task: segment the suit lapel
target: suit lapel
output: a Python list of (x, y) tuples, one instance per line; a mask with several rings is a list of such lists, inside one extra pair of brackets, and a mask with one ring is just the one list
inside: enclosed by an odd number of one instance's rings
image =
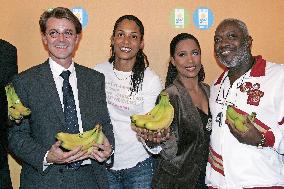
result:
[(45, 90), (48, 97), (46, 98), (49, 102), (48, 103), (54, 110), (54, 114), (57, 115), (58, 118), (62, 124), (63, 128), (64, 131), (65, 127), (65, 120), (63, 111), (61, 103), (58, 92), (57, 91), (55, 83), (52, 72), (51, 71), (50, 66), (47, 59), (47, 61), (43, 64), (42, 65), (40, 73), (42, 77), (40, 78), (42, 79), (37, 82), (41, 82), (44, 89)]
[(91, 129), (89, 126), (91, 122), (91, 120), (87, 119), (91, 116), (87, 116), (89, 112), (88, 112), (87, 108), (88, 108), (90, 103), (89, 101), (88, 94), (91, 94), (88, 83), (88, 79), (90, 79), (84, 74), (86, 74), (83, 69), (82, 67), (75, 63), (75, 68), (77, 80), (78, 97), (80, 110), (82, 125), (84, 131)]

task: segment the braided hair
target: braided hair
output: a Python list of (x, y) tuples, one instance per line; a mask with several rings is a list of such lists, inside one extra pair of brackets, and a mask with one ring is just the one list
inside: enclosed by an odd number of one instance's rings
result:
[[(201, 54), (201, 50), (199, 42), (197, 39), (197, 38), (190, 34), (186, 33), (181, 33), (179, 34), (173, 38), (170, 44), (170, 56), (173, 57), (176, 50), (177, 45), (180, 41), (190, 39), (194, 41), (196, 41), (195, 42), (199, 48)], [(173, 83), (173, 82), (176, 78), (178, 74), (178, 72), (175, 66), (170, 61), (169, 64), (166, 79), (165, 87), (167, 87)], [(198, 81), (200, 82), (204, 81), (205, 77), (205, 74), (203, 65), (201, 65), (201, 68), (198, 74)]]
[[(135, 63), (132, 69), (133, 74), (131, 76), (131, 89), (130, 87), (131, 92), (137, 92), (142, 89), (143, 77), (144, 79), (144, 73), (145, 69), (149, 66), (149, 62), (146, 55), (145, 54), (142, 49), (139, 49), (138, 53), (137, 51), (136, 59)], [(115, 35), (115, 32), (120, 22), (121, 23), (125, 19), (133, 21), (136, 23), (140, 30), (141, 36), (141, 40), (143, 39), (144, 33), (144, 27), (142, 23), (136, 16), (132, 15), (123, 15), (125, 16), (121, 16), (115, 23), (113, 30), (112, 37), (116, 36)], [(111, 55), (109, 59), (110, 64), (111, 63), (113, 62), (113, 65), (115, 65), (115, 56), (114, 47), (113, 45), (109, 46), (111, 47), (110, 51)]]

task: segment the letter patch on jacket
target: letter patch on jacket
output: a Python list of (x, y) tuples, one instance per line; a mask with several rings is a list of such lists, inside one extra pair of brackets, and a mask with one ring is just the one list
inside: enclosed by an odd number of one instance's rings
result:
[(260, 84), (258, 83), (253, 84), (250, 82), (246, 82), (244, 83), (240, 86), (240, 91), (243, 92), (247, 93), (248, 97), (247, 100), (247, 104), (254, 105), (254, 106), (258, 106), (261, 98), (262, 97), (264, 96), (264, 92), (258, 89), (260, 89)]

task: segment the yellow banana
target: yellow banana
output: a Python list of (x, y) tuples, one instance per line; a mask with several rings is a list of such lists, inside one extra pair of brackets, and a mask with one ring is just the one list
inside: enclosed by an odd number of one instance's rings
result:
[(148, 114), (152, 116), (155, 116), (156, 114), (159, 110), (161, 103), (159, 103), (156, 105), (155, 106)]
[(64, 133), (62, 132), (57, 134), (56, 137), (59, 141), (63, 141), (62, 142), (61, 146), (66, 149), (68, 150), (72, 150), (78, 147), (78, 146), (82, 146), (82, 150), (86, 150), (91, 151), (90, 148), (92, 148), (93, 144), (99, 142), (104, 139), (104, 135), (102, 131), (102, 126), (98, 124), (97, 124), (95, 128), (91, 130), (81, 133), (76, 134)]
[(71, 142), (70, 140), (64, 141), (62, 141), (61, 146), (64, 148), (68, 150), (72, 150), (78, 147), (78, 146), (82, 146), (82, 150), (86, 150), (93, 146), (93, 145), (95, 142), (95, 140), (97, 133), (95, 133), (89, 137), (85, 139), (80, 142)]
[(159, 102), (148, 114), (144, 115), (138, 115), (136, 114), (131, 116), (131, 120), (134, 125), (138, 127), (145, 128), (154, 131), (163, 129), (169, 127), (173, 119), (174, 114), (174, 110), (172, 105), (170, 103), (168, 94), (164, 91), (163, 90), (160, 94), (160, 98)]
[(138, 127), (144, 128), (145, 123), (152, 120), (156, 115), (159, 111), (161, 107), (162, 104), (160, 100), (160, 103), (159, 103), (156, 105), (155, 106), (151, 111), (144, 115), (135, 114), (131, 116), (131, 120), (132, 124), (136, 125)]
[(131, 120), (132, 124), (138, 127), (144, 128), (144, 124), (150, 120), (151, 118), (152, 120), (152, 115), (147, 114), (145, 115), (140, 115), (136, 114), (132, 116), (131, 115)]
[(8, 104), (8, 108), (12, 106), (13, 104), (10, 92), (11, 90), (11, 84), (7, 84), (9, 85), (5, 86), (6, 95)]
[(98, 138), (97, 136), (96, 143), (99, 144), (103, 144), (103, 143), (105, 136), (102, 130), (102, 128), (98, 134)]
[(15, 90), (12, 84), (11, 83), (6, 86), (5, 87), (6, 94), (7, 98), (8, 106), (8, 111), (9, 119), (12, 120), (20, 120), (25, 116), (31, 115), (30, 114), (31, 112), (29, 108), (27, 108), (23, 105), (15, 91)]
[(160, 99), (158, 104), (154, 106), (154, 108), (149, 112), (145, 115), (141, 115), (135, 114), (131, 116), (131, 120), (132, 124), (136, 126), (141, 128), (145, 128), (145, 124), (150, 121), (152, 121), (158, 119), (162, 113), (164, 109), (163, 110), (164, 102), (166, 97), (165, 93), (161, 93), (160, 95)]
[(145, 128), (152, 131), (161, 130), (169, 127), (171, 124), (173, 120), (174, 114), (174, 109), (172, 105), (171, 105), (169, 101), (169, 97), (167, 93), (163, 92), (161, 94), (161, 98), (162, 104), (159, 110), (153, 120), (150, 121), (145, 124)]
[(31, 112), (29, 108), (26, 108), (25, 105), (24, 107), (22, 103), (18, 103), (20, 104), (14, 104), (15, 109), (19, 112), (20, 112), (21, 115), (26, 116), (30, 115)]
[(11, 83), (10, 86), (10, 93), (8, 94), (10, 94), (13, 105), (16, 104), (22, 103), (21, 102), (17, 94), (16, 93), (16, 92), (13, 86), (12, 85)]
[(145, 123), (149, 121), (150, 117), (149, 118), (145, 117), (147, 118), (141, 118), (136, 120), (134, 124), (136, 127), (144, 128)]
[[(103, 144), (103, 142), (105, 138), (105, 136), (102, 130), (102, 128), (99, 129), (101, 130), (98, 130), (97, 136), (95, 140), (95, 143), (98, 144)], [(89, 147), (87, 151), (89, 152), (87, 153), (92, 153), (93, 149), (93, 146)]]
[(164, 110), (165, 108), (163, 104), (160, 104), (159, 107), (158, 112), (153, 116), (149, 116), (144, 118), (138, 119), (136, 120), (135, 125), (138, 127), (145, 128), (145, 125), (149, 122), (158, 120), (163, 116)]
[(86, 131), (82, 133), (75, 134), (65, 133), (63, 132), (57, 133), (56, 138), (61, 141), (69, 141), (71, 143), (79, 143), (85, 140), (90, 137), (95, 133), (93, 132), (97, 132), (97, 130), (98, 130), (100, 126), (98, 125), (96, 125), (92, 130)]
[(161, 104), (159, 109), (157, 113), (155, 114), (151, 120), (148, 121), (156, 121), (162, 118), (164, 114), (166, 106), (164, 105), (166, 104)]
[(79, 138), (86, 138), (92, 135), (94, 131), (96, 134), (99, 130), (100, 129), (103, 127), (99, 124), (96, 124), (94, 128), (92, 130), (86, 131), (82, 133), (79, 133)]
[(145, 128), (151, 130), (159, 130), (167, 128), (170, 126), (173, 120), (174, 116), (174, 109), (172, 105), (170, 104), (169, 104), (164, 107), (164, 111), (163, 112), (159, 118), (152, 121), (150, 121), (145, 124)]

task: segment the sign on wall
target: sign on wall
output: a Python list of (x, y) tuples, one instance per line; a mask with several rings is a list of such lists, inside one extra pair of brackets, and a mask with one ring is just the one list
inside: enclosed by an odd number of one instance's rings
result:
[(86, 10), (81, 7), (73, 7), (72, 9), (71, 7), (71, 12), (72, 10), (73, 14), (75, 14), (81, 23), (83, 28), (85, 28), (87, 26), (88, 22), (88, 14)]
[(193, 21), (196, 28), (202, 30), (206, 30), (210, 28), (213, 24), (214, 18), (212, 11), (208, 8), (204, 7), (200, 7), (195, 10), (193, 14)]

